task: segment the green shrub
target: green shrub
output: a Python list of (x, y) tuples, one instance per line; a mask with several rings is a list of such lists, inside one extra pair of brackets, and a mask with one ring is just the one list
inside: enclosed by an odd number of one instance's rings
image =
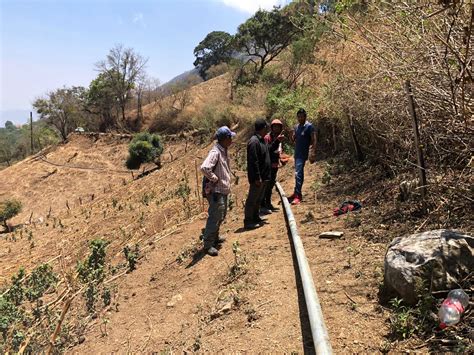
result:
[(2, 222), (7, 230), (9, 230), (9, 228), (7, 224), (7, 220), (11, 219), (19, 213), (20, 213), (22, 209), (22, 205), (20, 201), (13, 199), (9, 200), (7, 200), (1, 203), (0, 204), (0, 222)]
[(147, 132), (142, 132), (135, 135), (129, 145), (129, 157), (127, 158), (126, 165), (128, 169), (138, 169), (142, 163), (150, 162), (155, 160), (160, 157), (163, 151), (163, 146), (161, 142), (161, 136)]
[(192, 117), (191, 121), (191, 125), (193, 128), (203, 132), (204, 133), (209, 133), (215, 130), (217, 116), (215, 107), (210, 107), (212, 106), (206, 105), (199, 114)]
[(213, 133), (220, 127), (225, 125), (230, 127), (237, 121), (237, 117), (230, 107), (221, 107), (214, 104), (209, 104), (204, 107), (200, 113), (192, 117), (190, 120), (192, 128), (196, 129), (204, 133)]
[(134, 248), (128, 247), (130, 246), (125, 246), (123, 250), (124, 255), (128, 263), (128, 267), (129, 271), (130, 272), (136, 269), (136, 264), (138, 260), (140, 253), (138, 244), (136, 244)]
[(108, 241), (100, 239), (95, 239), (90, 242), (90, 253), (88, 258), (82, 261), (78, 262), (77, 268), (79, 279), (86, 287), (84, 294), (87, 309), (89, 313), (94, 313), (96, 301), (98, 297), (100, 285), (104, 281), (106, 274), (105, 266), (106, 258), (106, 248), (109, 243)]
[(308, 88), (300, 87), (296, 89), (288, 89), (286, 84), (282, 83), (273, 86), (268, 93), (265, 102), (269, 116), (276, 117), (284, 120), (290, 126), (296, 125), (296, 113), (298, 109), (302, 107), (305, 108), (308, 113), (308, 119), (312, 120), (315, 115), (318, 104), (315, 99), (316, 95)]
[(53, 271), (52, 267), (48, 264), (44, 264), (35, 268), (27, 280), (26, 279), (25, 285), (27, 288), (26, 292), (26, 296), (29, 301), (36, 301), (41, 298), (44, 294), (50, 287), (58, 282), (58, 277)]

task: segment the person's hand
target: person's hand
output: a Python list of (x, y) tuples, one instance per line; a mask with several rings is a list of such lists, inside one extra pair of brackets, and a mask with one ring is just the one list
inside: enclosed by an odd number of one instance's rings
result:
[(313, 152), (310, 152), (309, 158), (309, 162), (312, 164), (316, 162), (316, 151), (311, 151)]
[(257, 180), (256, 182), (255, 180), (255, 184), (257, 187), (261, 187), (262, 185), (262, 181), (261, 180)]

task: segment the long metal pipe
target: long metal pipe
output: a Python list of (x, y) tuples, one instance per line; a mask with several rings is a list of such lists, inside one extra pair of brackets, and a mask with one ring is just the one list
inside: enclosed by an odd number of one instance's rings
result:
[(314, 284), (310, 268), (306, 256), (302, 242), (297, 230), (296, 221), (292, 212), (290, 204), (281, 185), (277, 181), (276, 186), (281, 198), (287, 218), (298, 264), (300, 274), (311, 328), (312, 336), (316, 354), (332, 354), (332, 349), (329, 340), (329, 336), (325, 324), (318, 296)]

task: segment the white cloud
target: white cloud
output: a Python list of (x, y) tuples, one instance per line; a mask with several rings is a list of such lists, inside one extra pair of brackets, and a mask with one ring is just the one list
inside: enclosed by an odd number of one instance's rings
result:
[(144, 17), (143, 13), (137, 13), (133, 15), (132, 23), (137, 24), (143, 27), (146, 27), (145, 20), (144, 22)]
[(286, 4), (289, 1), (281, 0), (217, 0), (227, 6), (228, 6), (250, 14), (254, 14), (259, 8), (269, 10), (273, 8), (273, 6), (282, 5)]

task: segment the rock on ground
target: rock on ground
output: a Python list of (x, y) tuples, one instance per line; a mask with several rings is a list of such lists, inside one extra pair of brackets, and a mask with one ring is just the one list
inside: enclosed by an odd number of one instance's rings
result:
[(408, 303), (413, 304), (417, 301), (417, 290), (419, 286), (416, 279), (426, 281), (433, 291), (451, 289), (474, 269), (474, 259), (473, 255), (474, 245), (474, 238), (459, 231), (441, 229), (429, 231), (408, 236), (395, 238), (389, 246), (385, 258), (384, 284), (389, 291), (394, 291)]

